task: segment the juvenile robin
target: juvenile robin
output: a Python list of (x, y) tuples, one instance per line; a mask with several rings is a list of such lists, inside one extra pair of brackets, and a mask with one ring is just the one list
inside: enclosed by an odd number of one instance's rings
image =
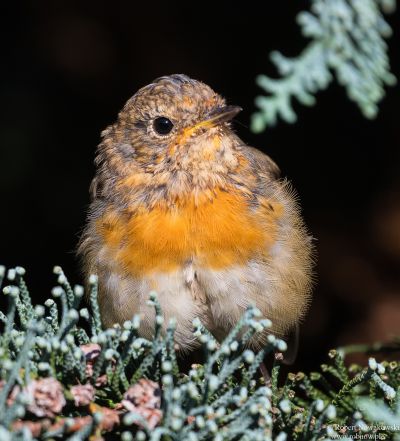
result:
[(278, 167), (268, 156), (245, 144), (232, 130), (230, 122), (240, 111), (239, 107), (226, 105), (225, 100), (206, 85), (183, 75), (163, 76), (138, 91), (126, 104), (118, 116), (117, 121), (103, 132), (96, 158), (97, 172), (90, 189), (92, 198), (86, 227), (78, 250), (84, 258), (86, 275), (97, 274), (99, 283), (99, 302), (105, 327), (130, 319), (137, 313), (142, 316), (140, 333), (148, 339), (153, 334), (154, 310), (146, 304), (150, 291), (156, 290), (167, 323), (169, 318), (175, 317), (177, 322), (175, 338), (181, 351), (192, 349), (197, 345), (192, 333), (192, 321), (196, 316), (220, 339), (237, 323), (248, 305), (255, 304), (273, 324), (271, 332), (283, 338), (293, 330), (305, 314), (310, 298), (312, 247), (301, 217), (294, 193), (287, 180), (280, 180)]

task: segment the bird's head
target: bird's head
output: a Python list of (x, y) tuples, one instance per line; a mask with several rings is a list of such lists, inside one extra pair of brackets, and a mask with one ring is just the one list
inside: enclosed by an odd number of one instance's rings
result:
[(117, 122), (103, 133), (104, 139), (99, 149), (99, 163), (107, 161), (107, 169), (112, 165), (117, 168), (116, 173), (125, 184), (152, 180), (159, 185), (174, 186), (179, 185), (213, 187), (222, 176), (235, 168), (239, 162), (233, 151), (234, 145), (238, 143), (238, 139), (230, 128), (230, 122), (242, 109), (237, 106), (227, 106), (224, 99), (205, 84), (184, 75), (172, 75), (158, 78), (152, 83), (139, 90), (126, 104), (120, 113)]
[(175, 155), (188, 154), (190, 149), (203, 146), (215, 137), (220, 137), (227, 128), (228, 123), (242, 108), (235, 106), (225, 106), (225, 100), (204, 83), (191, 79), (184, 75), (172, 75), (159, 78), (152, 83), (138, 91), (126, 104), (119, 117), (132, 134), (132, 146), (136, 153), (139, 160), (142, 152), (151, 157), (157, 154), (163, 155), (173, 162)]
[(104, 181), (111, 183), (114, 188), (122, 188), (131, 193), (145, 186), (147, 193), (150, 188), (154, 189), (153, 193), (167, 194), (173, 197), (192, 191), (210, 190), (219, 186), (224, 186), (231, 173), (241, 164), (235, 148), (242, 143), (230, 128), (230, 122), (242, 108), (235, 106), (227, 106), (224, 99), (205, 84), (183, 75), (163, 76), (139, 90), (125, 105), (118, 116), (117, 122), (103, 132), (103, 141), (99, 146), (97, 162)]

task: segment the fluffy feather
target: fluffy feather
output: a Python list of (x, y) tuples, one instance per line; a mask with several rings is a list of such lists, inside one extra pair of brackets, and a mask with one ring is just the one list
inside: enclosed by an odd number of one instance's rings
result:
[[(222, 337), (236, 324), (248, 304), (255, 304), (273, 323), (272, 331), (284, 337), (303, 318), (310, 300), (312, 257), (312, 245), (301, 218), (295, 195), (288, 182), (279, 179), (279, 169), (270, 158), (252, 147), (246, 146), (233, 132), (228, 122), (206, 127), (200, 123), (226, 102), (206, 85), (182, 75), (161, 78), (142, 89), (128, 101), (115, 124), (106, 129), (96, 157), (97, 173), (91, 187), (93, 199), (79, 250), (84, 259), (86, 274), (95, 273), (99, 276), (99, 298), (105, 324), (109, 325), (129, 319), (137, 312), (143, 317), (141, 331), (146, 337), (152, 334), (153, 312), (146, 304), (150, 290), (156, 290), (166, 318), (175, 317), (177, 321), (176, 341), (183, 351), (196, 346), (191, 333), (193, 319), (198, 316), (213, 333)], [(161, 137), (154, 132), (153, 120), (161, 115), (168, 118), (175, 124), (171, 134)], [(262, 344), (264, 336), (253, 345)]]

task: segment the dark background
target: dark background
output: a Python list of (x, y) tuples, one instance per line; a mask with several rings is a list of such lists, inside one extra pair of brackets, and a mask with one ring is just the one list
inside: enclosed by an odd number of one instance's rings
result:
[[(61, 264), (73, 283), (81, 282), (79, 266), (74, 253), (88, 203), (88, 187), (94, 172), (93, 159), (100, 132), (113, 121), (126, 100), (139, 88), (159, 76), (172, 73), (185, 73), (207, 83), (229, 101), (244, 107), (235, 128), (242, 139), (266, 152), (276, 161), (298, 190), (306, 222), (316, 241), (318, 253), (317, 282), (311, 310), (302, 328), (301, 351), (297, 366), (303, 369), (314, 367), (325, 358), (326, 350), (336, 345), (389, 339), (400, 331), (400, 210), (399, 87), (391, 88), (381, 105), (379, 117), (373, 121), (365, 120), (354, 103), (348, 100), (343, 89), (335, 85), (318, 95), (318, 104), (312, 108), (296, 107), (300, 118), (294, 126), (282, 123), (260, 135), (252, 134), (248, 127), (255, 96), (261, 92), (253, 82), (258, 73), (276, 74), (268, 58), (269, 51), (277, 49), (290, 56), (296, 55), (306, 44), (295, 21), (296, 13), (308, 6), (306, 1), (281, 1), (260, 3), (221, 1), (205, 2), (49, 1), (16, 2), (1, 12), (2, 22), (0, 152), (1, 231), (0, 262), (8, 266), (21, 265), (28, 269), (27, 280), (37, 301), (44, 301), (54, 281), (51, 272), (53, 265)], [(399, 76), (399, 36), (395, 34), (389, 42), (392, 70)], [(399, 24), (399, 16), (392, 15), (387, 19), (396, 31)]]

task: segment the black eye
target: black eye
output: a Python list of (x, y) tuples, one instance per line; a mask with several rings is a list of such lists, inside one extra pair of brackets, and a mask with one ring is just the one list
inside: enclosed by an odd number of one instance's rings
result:
[(171, 132), (173, 128), (173, 124), (168, 118), (164, 117), (159, 117), (154, 120), (153, 125), (154, 129), (158, 134), (162, 135), (166, 135)]

